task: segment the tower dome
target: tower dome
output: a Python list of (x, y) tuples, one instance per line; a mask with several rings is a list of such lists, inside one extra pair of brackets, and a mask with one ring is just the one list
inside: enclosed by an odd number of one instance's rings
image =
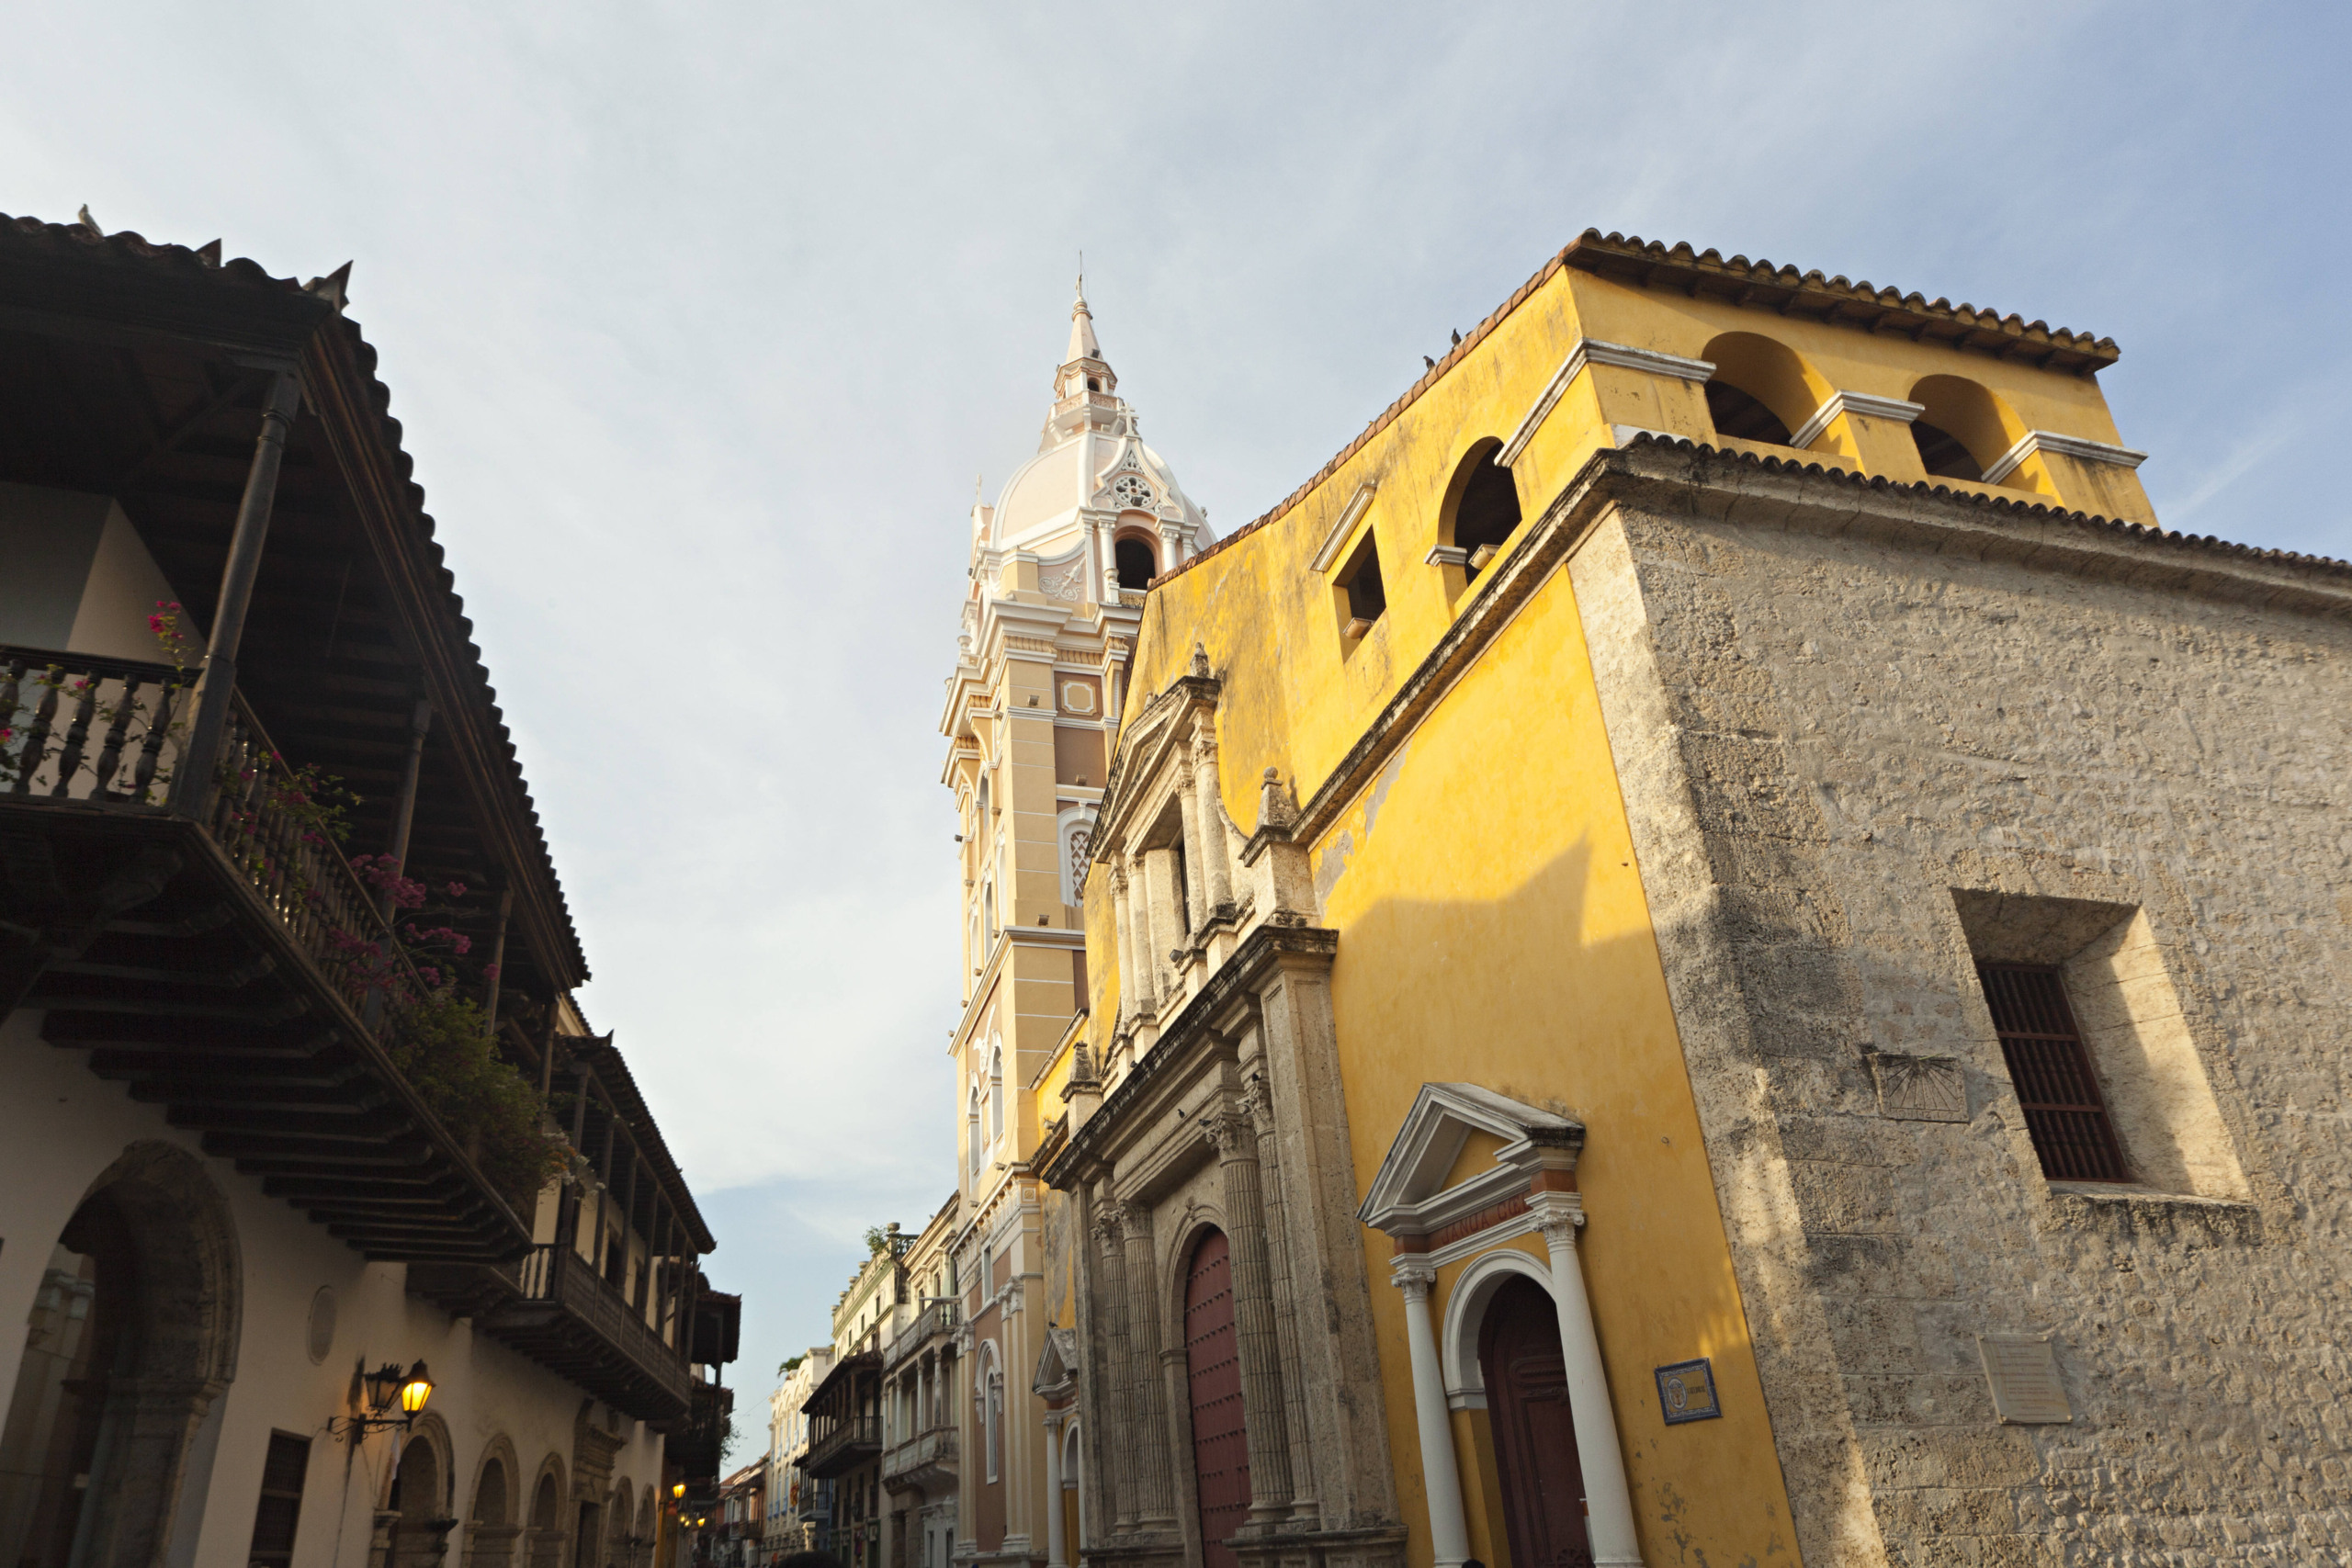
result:
[(1141, 438), (1136, 411), (1116, 393), (1116, 376), (1102, 355), (1081, 280), (1073, 307), (1067, 356), (1055, 374), (1055, 400), (1043, 429), (1038, 452), (1006, 481), (995, 507), (985, 509), (980, 548), (1057, 558), (1082, 549), (1091, 531), (1107, 531), (1119, 540), (1140, 540), (1151, 546), (1157, 571), (1164, 571), (1207, 547), (1215, 538), (1200, 508), (1187, 496), (1166, 461)]

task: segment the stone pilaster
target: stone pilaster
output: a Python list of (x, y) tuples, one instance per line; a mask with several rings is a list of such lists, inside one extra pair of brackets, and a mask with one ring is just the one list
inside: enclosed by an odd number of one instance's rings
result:
[(1251, 1488), (1249, 1527), (1263, 1531), (1280, 1527), (1290, 1515), (1292, 1483), (1285, 1400), (1282, 1379), (1255, 1129), (1239, 1111), (1214, 1110), (1204, 1119), (1202, 1129), (1218, 1155), (1232, 1258), (1234, 1301)]
[(1276, 1134), (1262, 1077), (1254, 1077), (1245, 1089), (1238, 1105), (1250, 1122), (1258, 1145), (1260, 1186), (1265, 1219), (1270, 1267), (1270, 1289), (1276, 1306), (1277, 1355), (1283, 1383), (1292, 1495), (1291, 1515), (1295, 1529), (1314, 1529), (1320, 1522), (1312, 1480), (1314, 1471), (1300, 1371), (1296, 1319)]
[(1117, 1413), (1100, 1448), (1111, 1469), (1103, 1489), (1113, 1511), (1112, 1535), (1131, 1534), (1137, 1520), (1136, 1388), (1136, 1363), (1129, 1327), (1129, 1293), (1125, 1279), (1124, 1229), (1119, 1219), (1119, 1206), (1106, 1190), (1093, 1221), (1102, 1259), (1096, 1310), (1101, 1314), (1109, 1365), (1108, 1410)]
[(1147, 956), (1149, 948), (1148, 899), (1144, 892), (1140, 866), (1135, 866), (1131, 857), (1124, 855), (1113, 863), (1112, 869), (1121, 971), (1122, 1011), (1130, 1020), (1148, 1018), (1155, 1012), (1154, 970)]
[(1192, 750), (1192, 781), (1199, 826), (1195, 856), (1200, 864), (1196, 880), (1201, 884), (1208, 919), (1231, 910), (1235, 901), (1231, 883), (1231, 850), (1217, 787), (1216, 748), (1211, 716), (1204, 712), (1196, 720)]
[(1120, 1207), (1126, 1242), (1126, 1282), (1136, 1396), (1130, 1406), (1130, 1420), (1136, 1429), (1135, 1469), (1138, 1528), (1150, 1533), (1175, 1529), (1166, 1381), (1160, 1364), (1164, 1350), (1159, 1314), (1160, 1284), (1156, 1268), (1150, 1211), (1144, 1204), (1129, 1202)]
[(1195, 783), (1196, 773), (1188, 756), (1180, 751), (1175, 760), (1176, 788), (1189, 874), (1182, 878), (1177, 891), (1182, 901), (1187, 931), (1196, 940), (1208, 919), (1205, 869), (1212, 854), (1200, 811)]

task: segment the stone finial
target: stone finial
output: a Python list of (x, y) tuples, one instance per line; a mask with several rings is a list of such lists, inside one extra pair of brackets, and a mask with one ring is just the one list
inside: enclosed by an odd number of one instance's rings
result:
[(1297, 809), (1287, 788), (1281, 782), (1277, 768), (1270, 766), (1263, 773), (1260, 815), (1260, 829), (1289, 829), (1297, 820)]
[(1198, 678), (1211, 678), (1214, 672), (1204, 645), (1196, 641), (1190, 661), (1190, 674)]

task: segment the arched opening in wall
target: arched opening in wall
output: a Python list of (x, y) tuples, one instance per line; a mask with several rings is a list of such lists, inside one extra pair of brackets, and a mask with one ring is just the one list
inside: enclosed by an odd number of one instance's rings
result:
[(178, 1500), (198, 1428), (218, 1391), (233, 1377), (239, 1286), (234, 1238), (224, 1206), (197, 1158), (172, 1145), (144, 1143), (134, 1146), (95, 1183), (53, 1245), (36, 1295), (5, 1431), (0, 1433), (0, 1562), (19, 1568), (99, 1568), (162, 1561), (171, 1546), (171, 1506)]
[(1003, 1135), (1005, 1117), (1005, 1098), (1003, 1076), (1003, 1058), (1001, 1045), (992, 1045), (986, 1098), (988, 1109), (988, 1136), (991, 1145), (996, 1145)]
[(983, 1145), (980, 1105), (981, 1096), (977, 1080), (969, 1089), (967, 1097), (967, 1160), (970, 1171), (976, 1175), (981, 1168)]
[(1491, 437), (1476, 444), (1461, 461), (1451, 481), (1441, 511), (1440, 543), (1462, 551), (1465, 581), (1473, 581), (1501, 548), (1522, 519), (1513, 472), (1494, 460), (1502, 444)]
[[(1928, 476), (1982, 481), (2026, 433), (2026, 425), (2001, 400), (1979, 383), (1962, 377), (1938, 375), (1921, 378), (1912, 389), (1909, 397), (1924, 410), (1910, 427)], [(1996, 481), (2025, 490), (2038, 489), (2031, 479), (2014, 470)]]
[(1114, 540), (1114, 552), (1117, 580), (1121, 590), (1140, 592), (1147, 589), (1158, 571), (1158, 551), (1152, 541), (1138, 534), (1123, 534)]
[(630, 1485), (625, 1481), (615, 1487), (611, 1501), (606, 1548), (606, 1562), (615, 1565), (635, 1564), (637, 1542), (631, 1526), (632, 1497)]
[(426, 1435), (409, 1436), (401, 1449), (387, 1506), (399, 1517), (392, 1531), (391, 1568), (440, 1568), (449, 1531), (457, 1522), (443, 1512), (443, 1468), (436, 1448)]
[(1585, 1522), (1584, 1487), (1572, 1421), (1556, 1307), (1549, 1292), (1532, 1279), (1521, 1276), (1507, 1280), (1492, 1293), (1480, 1325), (1478, 1357), (1485, 1389), (1508, 1539), (1513, 1564), (1591, 1564)]
[(1210, 1227), (1193, 1246), (1186, 1272), (1183, 1329), (1200, 1531), (1205, 1568), (1238, 1568), (1238, 1560), (1227, 1542), (1247, 1521), (1250, 1497), (1244, 1405), (1238, 1352), (1229, 1242), (1224, 1232)]
[(1703, 389), (1712, 421), (1718, 434), (1771, 445), (1790, 446), (1794, 431), (1806, 423), (1832, 390), (1795, 353), (1775, 340), (1756, 333), (1730, 332), (1711, 341), (1701, 356), (1716, 366)]

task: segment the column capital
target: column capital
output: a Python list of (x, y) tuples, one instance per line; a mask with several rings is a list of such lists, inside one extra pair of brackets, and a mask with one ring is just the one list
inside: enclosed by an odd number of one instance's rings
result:
[(1426, 1302), (1436, 1279), (1436, 1269), (1425, 1254), (1407, 1254), (1393, 1258), (1390, 1267), (1391, 1282), (1403, 1293), (1408, 1302)]
[(1152, 1233), (1152, 1214), (1148, 1205), (1133, 1201), (1118, 1201), (1114, 1207), (1126, 1240), (1132, 1243), (1137, 1241), (1149, 1242)]
[(1197, 1124), (1204, 1140), (1214, 1149), (1222, 1165), (1245, 1160), (1254, 1163), (1257, 1158), (1256, 1130), (1250, 1118), (1238, 1105), (1220, 1105), (1213, 1107), (1201, 1117)]
[(1049, 1407), (1043, 1413), (1042, 1421), (1045, 1429), (1050, 1433), (1058, 1434), (1065, 1424), (1070, 1412), (1061, 1409)]
[(1530, 1194), (1527, 1200), (1527, 1209), (1534, 1226), (1544, 1237), (1548, 1246), (1556, 1250), (1573, 1251), (1576, 1244), (1576, 1231), (1586, 1223), (1580, 1193), (1569, 1191), (1540, 1191)]

